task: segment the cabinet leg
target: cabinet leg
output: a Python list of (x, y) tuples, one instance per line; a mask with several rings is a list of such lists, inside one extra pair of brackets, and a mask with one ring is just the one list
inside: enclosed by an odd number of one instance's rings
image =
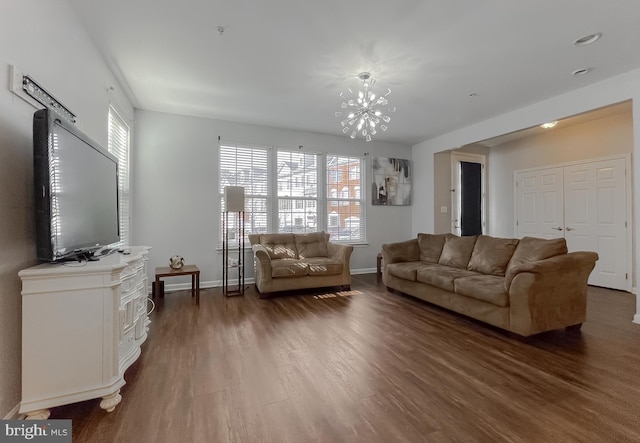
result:
[(119, 394), (120, 390), (119, 390), (114, 393), (107, 396), (103, 397), (100, 403), (101, 408), (108, 412), (112, 412), (115, 408), (122, 400), (122, 396)]
[(50, 410), (48, 409), (40, 409), (42, 410), (37, 410), (28, 412), (27, 411), (25, 420), (46, 420), (49, 418), (50, 414)]

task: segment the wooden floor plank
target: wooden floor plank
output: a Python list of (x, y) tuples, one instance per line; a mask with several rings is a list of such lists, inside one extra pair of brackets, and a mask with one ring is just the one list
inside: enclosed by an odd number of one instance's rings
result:
[(630, 294), (593, 287), (589, 288), (587, 320), (580, 332), (552, 331), (525, 339), (405, 295), (388, 292), (373, 274), (354, 276), (351, 293), (339, 295), (327, 289), (261, 300), (251, 286), (242, 297), (227, 298), (217, 289), (202, 289), (200, 307), (194, 304), (188, 291), (167, 293), (151, 315), (151, 328), (140, 359), (127, 371), (122, 403), (111, 413), (103, 412), (97, 399), (52, 409), (52, 418), (72, 418), (74, 442), (451, 442), (640, 441), (640, 326), (630, 322), (635, 312), (635, 299)]

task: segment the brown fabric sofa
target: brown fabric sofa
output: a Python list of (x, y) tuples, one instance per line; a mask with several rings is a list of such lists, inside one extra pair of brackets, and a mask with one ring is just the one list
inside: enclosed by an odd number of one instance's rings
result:
[(460, 237), (450, 234), (418, 234), (417, 239), (382, 245), (384, 263), (383, 282), (390, 289), (402, 292), (523, 336), (561, 328), (579, 329), (586, 317), (587, 280), (598, 258), (597, 253), (584, 251), (568, 253), (565, 239), (540, 239), (527, 236), (519, 240), (493, 237), (484, 235)]
[(324, 232), (316, 232), (304, 234), (281, 233), (277, 234), (261, 234), (249, 235), (249, 240), (251, 244), (255, 259), (255, 283), (261, 298), (266, 298), (271, 292), (335, 286), (341, 286), (343, 290), (349, 290), (351, 282), (350, 267), (350, 257), (354, 246), (333, 243), (329, 241), (329, 235)]

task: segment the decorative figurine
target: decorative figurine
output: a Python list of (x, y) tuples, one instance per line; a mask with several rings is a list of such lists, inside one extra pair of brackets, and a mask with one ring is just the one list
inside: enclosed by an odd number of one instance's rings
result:
[(169, 261), (170, 263), (170, 267), (177, 270), (182, 268), (184, 265), (184, 258), (180, 256), (176, 255), (171, 257), (170, 257)]

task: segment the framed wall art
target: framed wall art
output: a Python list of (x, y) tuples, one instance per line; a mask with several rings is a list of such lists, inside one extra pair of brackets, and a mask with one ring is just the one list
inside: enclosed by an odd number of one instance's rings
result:
[(372, 205), (389, 205), (404, 206), (411, 205), (412, 191), (411, 180), (411, 164), (410, 160), (404, 159), (377, 157), (372, 157), (373, 180), (372, 187)]

